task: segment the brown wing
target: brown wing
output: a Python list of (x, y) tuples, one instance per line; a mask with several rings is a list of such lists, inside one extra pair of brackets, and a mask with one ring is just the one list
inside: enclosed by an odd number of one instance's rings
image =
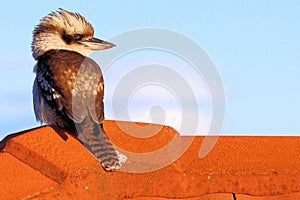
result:
[[(46, 100), (49, 105), (53, 109), (60, 113), (61, 115), (66, 116), (75, 122), (80, 123), (84, 120), (89, 113), (94, 121), (98, 123), (102, 122), (104, 118), (103, 104), (104, 84), (102, 74), (100, 69), (96, 62), (75, 52), (63, 50), (51, 50), (39, 58), (36, 74), (44, 77), (42, 78), (47, 81), (47, 84), (51, 86), (51, 93), (55, 94), (55, 98), (47, 98)], [(42, 92), (48, 88), (43, 88), (42, 84), (38, 84)]]

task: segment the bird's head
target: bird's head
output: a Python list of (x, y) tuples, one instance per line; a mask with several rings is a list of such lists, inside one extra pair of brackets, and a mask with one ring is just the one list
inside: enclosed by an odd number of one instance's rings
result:
[(116, 46), (113, 44), (93, 37), (94, 35), (94, 29), (92, 26), (84, 17), (77, 13), (73, 13), (59, 8), (59, 10), (51, 13), (45, 17), (41, 19), (40, 23), (36, 27), (33, 32), (32, 50), (34, 59), (37, 59), (46, 52), (50, 50), (57, 49), (62, 49), (66, 50), (75, 51), (85, 56), (89, 55), (92, 50), (102, 50)]

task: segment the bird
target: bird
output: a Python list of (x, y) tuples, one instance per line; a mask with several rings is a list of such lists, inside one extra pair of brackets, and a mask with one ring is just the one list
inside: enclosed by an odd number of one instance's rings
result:
[(33, 30), (33, 38), (31, 46), (33, 58), (37, 61), (34, 67), (35, 77), (32, 90), (33, 96), (33, 106), (36, 120), (43, 124), (49, 125), (60, 128), (72, 134), (88, 149), (91, 154), (99, 160), (106, 171), (110, 171), (119, 170), (126, 161), (127, 157), (119, 152), (109, 139), (103, 129), (104, 111), (104, 82), (103, 75), (99, 66), (94, 60), (88, 57), (91, 52), (95, 50), (102, 50), (114, 47), (114, 44), (94, 37), (94, 28), (82, 15), (59, 8), (41, 19), (39, 23)]

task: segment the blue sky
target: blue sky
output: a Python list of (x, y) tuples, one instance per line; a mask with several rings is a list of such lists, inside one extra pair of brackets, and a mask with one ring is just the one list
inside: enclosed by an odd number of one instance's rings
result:
[[(96, 36), (104, 39), (108, 39), (123, 32), (138, 28), (151, 27), (156, 27), (173, 30), (189, 37), (201, 46), (213, 60), (224, 84), (226, 96), (226, 114), (222, 134), (229, 135), (300, 135), (300, 126), (298, 121), (300, 117), (300, 46), (300, 23), (300, 1), (197, 1), (105, 1), (44, 1), (11, 1), (2, 2), (2, 10), (0, 14), (0, 35), (1, 39), (0, 58), (0, 138), (8, 134), (37, 126), (32, 108), (31, 89), (34, 77), (32, 70), (35, 63), (31, 55), (32, 30), (42, 17), (59, 7), (81, 13), (94, 25)], [(130, 104), (132, 111), (144, 112), (141, 107)], [(137, 114), (134, 119), (140, 121), (148, 121), (141, 115)], [(143, 96), (137, 93), (137, 98)], [(107, 103), (112, 100), (106, 98)], [(108, 112), (107, 116), (113, 117)]]

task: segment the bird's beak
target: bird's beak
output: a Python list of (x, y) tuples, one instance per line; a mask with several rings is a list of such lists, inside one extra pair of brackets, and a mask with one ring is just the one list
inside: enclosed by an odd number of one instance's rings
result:
[(87, 48), (91, 50), (101, 50), (111, 48), (117, 45), (114, 44), (106, 41), (105, 41), (95, 38), (91, 38), (93, 39), (83, 40), (85, 41), (80, 41), (80, 43), (84, 45)]

